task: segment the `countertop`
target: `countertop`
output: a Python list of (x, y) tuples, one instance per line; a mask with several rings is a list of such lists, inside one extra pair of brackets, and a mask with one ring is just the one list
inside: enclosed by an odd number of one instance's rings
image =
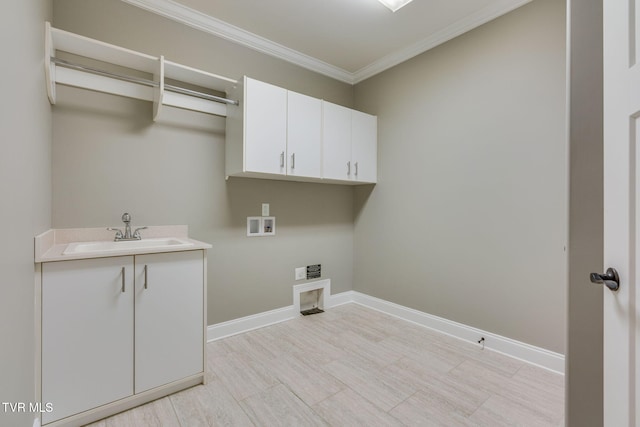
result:
[(115, 231), (107, 231), (106, 227), (94, 228), (51, 229), (35, 237), (34, 244), (34, 255), (35, 263), (109, 257), (154, 253), (209, 249), (211, 245), (188, 237), (188, 225), (173, 225), (169, 226), (150, 226), (146, 229), (141, 231), (142, 240), (157, 238), (177, 238), (190, 244), (176, 247), (168, 246), (153, 248), (129, 248), (122, 250), (103, 252), (91, 252), (62, 254), (70, 243), (89, 242), (114, 241)]

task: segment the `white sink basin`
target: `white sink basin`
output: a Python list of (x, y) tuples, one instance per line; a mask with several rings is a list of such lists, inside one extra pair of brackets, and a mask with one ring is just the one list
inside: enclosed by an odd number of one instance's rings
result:
[(156, 250), (166, 248), (180, 248), (194, 245), (189, 241), (177, 238), (155, 238), (153, 239), (148, 239), (125, 241), (108, 241), (86, 242), (70, 243), (63, 252), (63, 255), (77, 254), (82, 253), (93, 253), (112, 252), (134, 250), (145, 250), (143, 249)]

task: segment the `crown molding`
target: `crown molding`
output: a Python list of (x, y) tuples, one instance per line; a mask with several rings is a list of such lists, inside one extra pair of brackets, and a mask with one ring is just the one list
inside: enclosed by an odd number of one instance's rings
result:
[(124, 2), (196, 29), (230, 41), (255, 50), (264, 54), (272, 56), (346, 83), (353, 84), (353, 74), (340, 68), (292, 49), (240, 28), (170, 0), (121, 0)]
[(441, 30), (426, 38), (405, 48), (390, 54), (368, 65), (353, 73), (353, 83), (356, 84), (429, 50), (454, 38), (482, 25), (532, 1), (533, 0), (504, 0), (482, 9), (475, 13), (457, 21)]
[(353, 73), (287, 47), (213, 17), (200, 12), (171, 0), (121, 0), (121, 1), (199, 30), (269, 55), (348, 84), (356, 84), (420, 54), (532, 1), (533, 0), (503, 0), (486, 7), (475, 13), (457, 21), (427, 38), (405, 48), (390, 54), (368, 65)]

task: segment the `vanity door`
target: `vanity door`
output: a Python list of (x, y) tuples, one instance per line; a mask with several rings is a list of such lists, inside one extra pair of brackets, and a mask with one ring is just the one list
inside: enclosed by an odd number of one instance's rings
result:
[(133, 256), (43, 263), (42, 269), (42, 402), (51, 403), (54, 411), (42, 413), (42, 423), (45, 424), (133, 395)]
[(135, 256), (135, 394), (204, 372), (204, 250), (140, 255)]

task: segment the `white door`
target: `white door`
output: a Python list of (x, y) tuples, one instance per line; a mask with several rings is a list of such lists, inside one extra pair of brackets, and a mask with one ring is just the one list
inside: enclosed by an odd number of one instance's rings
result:
[(352, 153), (351, 157), (353, 164), (353, 176), (356, 181), (374, 183), (377, 181), (377, 117), (372, 115), (357, 111), (352, 111)]
[(640, 28), (636, 28), (640, 20), (640, 5), (633, 0), (626, 1), (612, 0), (603, 2), (604, 10), (604, 205), (604, 266), (617, 269), (620, 279), (620, 288), (616, 291), (604, 290), (604, 424), (611, 427), (634, 426), (640, 425), (640, 393), (638, 377), (640, 373), (640, 340), (638, 314), (640, 303), (640, 295), (637, 288), (640, 251), (639, 243), (640, 221), (639, 189), (640, 147), (637, 142), (640, 136), (640, 68), (637, 63), (640, 59)]
[(244, 166), (245, 172), (254, 172), (276, 174), (286, 174), (287, 103), (287, 90), (273, 85), (248, 78), (245, 78), (245, 105)]
[(204, 371), (203, 347), (204, 343), (204, 295), (203, 250), (141, 255), (135, 257), (135, 393), (139, 393)]
[(351, 162), (351, 127), (352, 121), (351, 114), (352, 110), (342, 106), (323, 101), (323, 133), (322, 137), (323, 175), (324, 178), (345, 180), (351, 179), (353, 168)]
[(119, 257), (45, 263), (42, 272), (42, 401), (53, 404), (53, 412), (41, 414), (44, 424), (133, 395), (133, 257)]
[(321, 177), (321, 143), (322, 121), (322, 100), (293, 92), (288, 91), (287, 122), (287, 162), (288, 166), (287, 175), (307, 177)]

